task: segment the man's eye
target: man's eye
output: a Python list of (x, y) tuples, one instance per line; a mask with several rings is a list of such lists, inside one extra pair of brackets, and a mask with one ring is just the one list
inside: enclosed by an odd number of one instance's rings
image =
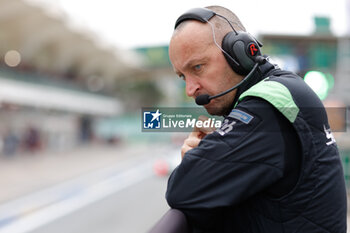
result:
[(178, 78), (182, 78), (180, 79), (185, 80), (185, 76), (182, 74), (178, 76), (180, 77)]
[(202, 65), (200, 64), (196, 65), (194, 67), (195, 70), (200, 70), (202, 67)]

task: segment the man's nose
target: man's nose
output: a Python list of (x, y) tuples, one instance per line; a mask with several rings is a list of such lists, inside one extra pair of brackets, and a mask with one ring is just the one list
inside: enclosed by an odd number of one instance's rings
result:
[(186, 78), (186, 92), (187, 96), (192, 97), (194, 97), (194, 93), (195, 94), (198, 89), (199, 91), (200, 86), (198, 82), (198, 81), (194, 80), (196, 79), (190, 78)]

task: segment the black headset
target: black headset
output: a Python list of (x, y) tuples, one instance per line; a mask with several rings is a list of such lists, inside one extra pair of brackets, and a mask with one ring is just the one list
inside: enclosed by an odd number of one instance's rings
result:
[(209, 103), (211, 99), (217, 98), (230, 92), (239, 87), (251, 77), (257, 69), (260, 64), (266, 63), (266, 58), (261, 55), (260, 47), (262, 47), (261, 43), (248, 33), (243, 31), (236, 31), (230, 22), (226, 17), (222, 16), (207, 8), (193, 8), (180, 16), (175, 23), (175, 30), (183, 21), (190, 20), (196, 20), (205, 23), (210, 23), (209, 21), (212, 17), (217, 16), (225, 19), (232, 29), (232, 31), (226, 34), (223, 39), (220, 49), (221, 49), (228, 63), (235, 73), (242, 75), (247, 75), (240, 82), (231, 88), (214, 96), (210, 96), (207, 94), (199, 95), (196, 99), (196, 103), (199, 105), (204, 105)]
[(246, 32), (242, 31), (236, 31), (232, 25), (226, 17), (220, 15), (209, 9), (203, 8), (193, 8), (180, 16), (177, 20), (175, 24), (175, 30), (183, 21), (190, 20), (196, 20), (206, 24), (210, 19), (216, 15), (226, 20), (233, 30), (225, 35), (222, 41), (221, 47), (224, 55), (228, 63), (234, 71), (238, 74), (243, 75), (247, 75), (253, 68), (256, 63), (261, 63), (264, 58), (261, 55), (260, 47), (263, 45), (253, 37), (253, 36)]

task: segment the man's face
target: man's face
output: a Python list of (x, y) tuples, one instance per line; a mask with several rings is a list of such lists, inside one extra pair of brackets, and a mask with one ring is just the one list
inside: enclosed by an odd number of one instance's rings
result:
[[(220, 49), (215, 45), (210, 25), (194, 21), (188, 21), (174, 34), (170, 42), (169, 49), (169, 56), (175, 71), (186, 83), (186, 94), (190, 97), (195, 98), (201, 94), (215, 95), (232, 87), (243, 78), (232, 71)], [(230, 108), (236, 93), (236, 90), (225, 95), (210, 101), (205, 107), (209, 114), (214, 115), (224, 115)], [(220, 45), (222, 38), (218, 38), (217, 41)]]

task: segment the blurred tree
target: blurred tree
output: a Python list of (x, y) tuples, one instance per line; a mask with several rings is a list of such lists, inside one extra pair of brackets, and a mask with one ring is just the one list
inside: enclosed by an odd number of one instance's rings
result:
[(136, 110), (142, 107), (149, 107), (156, 106), (162, 99), (164, 97), (162, 92), (156, 81), (152, 80), (127, 80), (119, 80), (116, 84), (115, 92), (117, 97), (121, 99), (125, 105), (125, 109), (128, 111)]

